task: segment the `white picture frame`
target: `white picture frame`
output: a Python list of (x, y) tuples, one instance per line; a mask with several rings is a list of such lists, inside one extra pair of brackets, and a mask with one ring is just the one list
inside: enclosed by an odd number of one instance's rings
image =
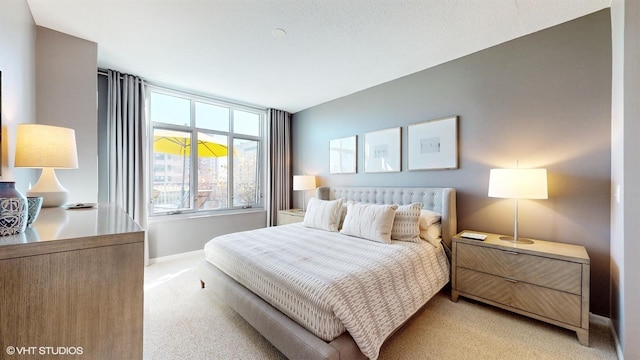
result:
[(407, 167), (409, 171), (416, 170), (427, 170), (458, 169), (458, 155), (457, 130), (458, 116), (437, 119), (415, 124), (409, 125), (407, 132)]
[(329, 157), (330, 165), (329, 174), (353, 174), (357, 172), (357, 136), (352, 136), (330, 140), (329, 151)]
[(364, 173), (398, 172), (401, 172), (401, 127), (387, 129), (369, 132), (364, 134)]

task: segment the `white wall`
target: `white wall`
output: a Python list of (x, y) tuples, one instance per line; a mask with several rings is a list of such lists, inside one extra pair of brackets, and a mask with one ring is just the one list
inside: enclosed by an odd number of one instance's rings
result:
[[(625, 326), (623, 317), (624, 309), (623, 299), (619, 296), (625, 279), (624, 272), (624, 210), (622, 205), (624, 185), (624, 157), (624, 66), (624, 0), (614, 0), (611, 9), (612, 27), (612, 129), (611, 192), (612, 196), (611, 205), (611, 238), (610, 245), (611, 307), (610, 316), (620, 342), (624, 341), (624, 333), (619, 330)], [(616, 191), (620, 192), (619, 197), (616, 197)]]
[(2, 164), (1, 168), (2, 180), (14, 180), (18, 189), (24, 194), (35, 177), (35, 171), (31, 169), (13, 169), (15, 150), (16, 124), (35, 122), (35, 43), (36, 31), (32, 16), (25, 0), (2, 0), (0, 4), (0, 71), (2, 71), (2, 100), (1, 119), (2, 129), (1, 144)]
[(256, 229), (265, 227), (266, 221), (266, 211), (253, 211), (215, 216), (195, 216), (191, 218), (174, 218), (167, 216), (152, 218), (148, 222), (149, 258), (152, 259), (202, 249), (205, 243), (214, 237), (234, 232)]
[(625, 286), (624, 299), (625, 303), (626, 339), (624, 354), (626, 359), (640, 359), (640, 306), (640, 281), (637, 276), (640, 272), (640, 263), (638, 259), (640, 252), (640, 242), (637, 237), (640, 232), (640, 170), (640, 141), (640, 81), (640, 2), (633, 0), (626, 0), (625, 5), (625, 68), (624, 72), (625, 84), (624, 96), (625, 108), (625, 118), (624, 172), (625, 176), (624, 181), (626, 188), (624, 198), (625, 203), (624, 216), (624, 226)]
[(37, 123), (71, 128), (75, 130), (78, 154), (79, 168), (71, 170), (61, 169), (55, 171), (63, 186), (69, 190), (69, 202), (97, 202), (98, 183), (97, 178), (97, 51), (97, 44), (92, 42), (38, 26), (36, 44), (36, 87)]
[[(640, 243), (637, 235), (640, 231), (640, 164), (637, 157), (640, 153), (640, 143), (638, 139), (640, 132), (640, 67), (638, 60), (640, 56), (640, 4), (636, 1), (614, 0), (611, 7), (612, 19), (612, 48), (613, 52), (612, 75), (612, 195), (611, 222), (611, 317), (620, 345), (621, 359), (640, 359), (640, 317), (640, 283), (636, 277), (640, 272), (640, 262), (636, 259), (640, 253)], [(615, 197), (619, 186), (620, 198)]]

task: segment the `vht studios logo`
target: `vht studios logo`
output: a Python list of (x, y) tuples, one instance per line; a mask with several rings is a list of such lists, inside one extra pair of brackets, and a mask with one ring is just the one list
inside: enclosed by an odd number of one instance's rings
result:
[(27, 346), (29, 347), (21, 346), (20, 347), (14, 346), (8, 346), (6, 349), (6, 353), (9, 355), (83, 355), (83, 347), (64, 347), (42, 346), (38, 347), (34, 346)]

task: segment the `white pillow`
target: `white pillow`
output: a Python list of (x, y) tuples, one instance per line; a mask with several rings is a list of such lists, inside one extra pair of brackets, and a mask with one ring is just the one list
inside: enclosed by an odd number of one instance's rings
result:
[(437, 212), (429, 210), (423, 209), (421, 210), (420, 221), (420, 229), (422, 230), (426, 230), (429, 226), (441, 221), (441, 214)]
[(347, 213), (340, 233), (343, 234), (362, 238), (383, 243), (391, 243), (391, 231), (396, 210), (399, 205), (383, 205), (349, 202), (347, 206)]
[(396, 211), (391, 232), (391, 239), (396, 240), (412, 242), (420, 242), (420, 225), (419, 227), (422, 203), (414, 203), (412, 204), (399, 206)]
[(340, 219), (340, 215), (342, 208), (342, 199), (327, 201), (329, 200), (322, 200), (315, 198), (311, 198), (308, 204), (304, 218), (303, 223), (304, 226), (333, 232), (337, 232)]
[(438, 247), (442, 239), (441, 234), (441, 223), (436, 223), (431, 225), (425, 229), (420, 229), (420, 238), (429, 242)]

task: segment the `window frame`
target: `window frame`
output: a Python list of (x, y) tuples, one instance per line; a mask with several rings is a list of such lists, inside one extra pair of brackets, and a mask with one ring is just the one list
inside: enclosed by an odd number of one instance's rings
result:
[[(147, 84), (146, 89), (146, 104), (147, 130), (149, 135), (147, 172), (149, 172), (147, 193), (148, 199), (148, 217), (155, 218), (166, 216), (182, 216), (186, 217), (256, 211), (265, 209), (264, 196), (266, 181), (267, 158), (266, 123), (267, 113), (266, 109), (219, 99), (211, 97), (168, 88), (162, 86)], [(156, 165), (153, 140), (154, 129), (163, 129), (177, 131), (190, 132), (192, 145), (197, 138), (198, 133), (213, 134), (227, 136), (227, 149), (233, 149), (234, 139), (256, 141), (258, 145), (257, 149), (256, 180), (256, 203), (249, 205), (234, 206), (234, 157), (231, 153), (227, 155), (227, 206), (223, 208), (207, 209), (199, 210), (197, 204), (198, 190), (197, 186), (198, 176), (198, 162), (197, 149), (190, 154), (191, 168), (196, 170), (189, 173), (190, 204), (188, 208), (164, 211), (160, 212), (154, 211), (153, 191), (154, 181), (154, 169)], [(155, 93), (183, 98), (190, 101), (190, 124), (185, 126), (159, 122), (153, 122), (151, 116), (151, 93)], [(213, 130), (196, 126), (196, 102), (229, 108), (229, 131)], [(259, 116), (259, 132), (257, 136), (238, 133), (234, 132), (234, 111), (240, 111), (255, 114)]]

